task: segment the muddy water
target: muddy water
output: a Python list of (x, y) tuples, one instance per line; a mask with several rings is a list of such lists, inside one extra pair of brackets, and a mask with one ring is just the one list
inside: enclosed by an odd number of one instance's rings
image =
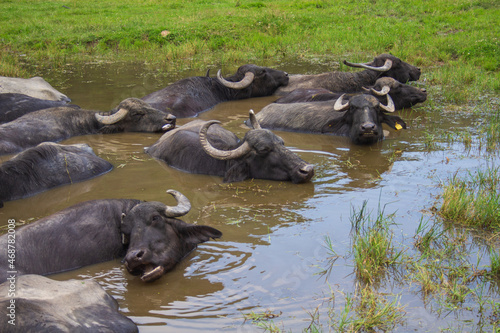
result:
[[(338, 313), (345, 303), (340, 293), (353, 293), (355, 281), (350, 253), (350, 216), (353, 209), (359, 210), (364, 201), (375, 214), (379, 206), (389, 213), (395, 213), (395, 238), (408, 245), (421, 218), (430, 219), (429, 209), (438, 202), (439, 183), (457, 172), (461, 173), (487, 165), (480, 149), (467, 149), (461, 144), (435, 141), (436, 147), (430, 149), (426, 144), (430, 134), (464, 130), (474, 130), (475, 119), (467, 113), (443, 109), (432, 113), (423, 108), (416, 108), (402, 113), (409, 129), (397, 132), (392, 131), (384, 141), (368, 147), (352, 145), (346, 138), (328, 136), (278, 132), (287, 145), (305, 160), (315, 165), (316, 174), (311, 183), (295, 185), (291, 183), (255, 180), (226, 184), (218, 177), (188, 174), (168, 167), (144, 154), (144, 148), (154, 143), (161, 135), (135, 133), (76, 137), (62, 143), (88, 143), (98, 155), (113, 163), (114, 170), (102, 176), (85, 182), (57, 188), (30, 198), (6, 203), (0, 211), (1, 224), (12, 218), (27, 223), (84, 200), (107, 198), (130, 198), (175, 203), (165, 190), (178, 189), (191, 200), (193, 209), (182, 219), (187, 222), (213, 226), (223, 232), (223, 238), (202, 244), (171, 272), (154, 283), (144, 284), (126, 272), (119, 260), (108, 262), (53, 276), (56, 280), (93, 278), (118, 300), (121, 311), (139, 325), (140, 332), (257, 331), (256, 326), (243, 319), (242, 313), (269, 311), (281, 315), (273, 321), (286, 330), (300, 331), (310, 325), (310, 313), (319, 306), (320, 319), (326, 325), (328, 320), (327, 305), (333, 306)], [(155, 70), (141, 65), (105, 64), (90, 64), (80, 68), (70, 68), (64, 73), (40, 73), (82, 108), (109, 110), (128, 97), (141, 97), (185, 76), (206, 74), (197, 72), (159, 74)], [(216, 119), (241, 138), (248, 129), (243, 125), (250, 109), (259, 110), (275, 98), (268, 97), (221, 104), (200, 115), (201, 119)], [(453, 316), (440, 318), (427, 309), (418, 294), (392, 286), (386, 286), (392, 293), (401, 294), (401, 302), (407, 305), (406, 330), (432, 330), (453, 323)], [(327, 278), (317, 275), (326, 266), (329, 255), (324, 246), (326, 235), (332, 240), (336, 252), (339, 256)], [(326, 65), (288, 64), (279, 68), (292, 73), (300, 71), (312, 73), (326, 71)], [(329, 287), (337, 296), (334, 304), (328, 304)], [(179, 126), (193, 119), (179, 119)]]

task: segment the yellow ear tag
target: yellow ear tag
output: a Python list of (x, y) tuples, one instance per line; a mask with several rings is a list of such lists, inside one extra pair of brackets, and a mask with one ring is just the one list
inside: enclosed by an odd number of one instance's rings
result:
[(403, 127), (398, 123), (395, 124), (395, 129), (397, 130), (401, 130)]

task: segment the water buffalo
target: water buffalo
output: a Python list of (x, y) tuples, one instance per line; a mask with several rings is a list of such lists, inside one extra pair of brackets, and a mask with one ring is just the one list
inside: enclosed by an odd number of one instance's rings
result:
[(253, 112), (249, 113), (255, 129), (247, 132), (242, 142), (238, 139), (236, 135), (218, 125), (219, 121), (193, 121), (168, 133), (164, 134), (154, 145), (146, 149), (147, 153), (175, 168), (193, 173), (213, 175), (224, 177), (224, 182), (236, 182), (254, 178), (286, 181), (290, 180), (294, 183), (301, 183), (309, 181), (314, 173), (313, 166), (305, 162), (285, 147), (282, 139), (268, 130), (261, 129), (255, 119)]
[(222, 236), (221, 232), (209, 226), (192, 225), (175, 218), (187, 214), (191, 207), (188, 199), (178, 191), (168, 190), (177, 201), (177, 206), (167, 206), (160, 202), (147, 202), (131, 199), (107, 199), (82, 202), (24, 226), (16, 229), (15, 234), (9, 233), (0, 236), (0, 282), (5, 281), (9, 275), (7, 247), (15, 240), (16, 255), (14, 264), (17, 275), (30, 274), (47, 275), (114, 259), (125, 256), (124, 261), (125, 266), (131, 274), (140, 275), (141, 281), (150, 282), (158, 279), (177, 264), (200, 243)]
[(323, 88), (330, 91), (351, 93), (354, 92), (360, 92), (364, 86), (372, 86), (379, 77), (391, 77), (400, 82), (405, 83), (409, 81), (415, 81), (419, 79), (421, 72), (419, 68), (409, 64), (390, 54), (383, 54), (378, 56), (371, 62), (366, 64), (360, 63), (354, 63), (343, 61), (347, 66), (364, 68), (366, 70), (359, 72), (341, 72), (337, 71), (311, 75), (290, 75), (289, 84), (276, 90), (275, 95), (283, 95), (299, 88), (307, 89), (318, 88)]
[(54, 88), (47, 82), (43, 78), (39, 77), (35, 77), (27, 79), (21, 78), (16, 78), (0, 76), (0, 93), (18, 93), (23, 94), (37, 98), (41, 99), (57, 101), (62, 101), (67, 103), (71, 101), (67, 96), (61, 93)]
[[(39, 333), (72, 332), (103, 332), (137, 333), (138, 329), (136, 324), (118, 311), (118, 302), (103, 289), (96, 281), (89, 279), (82, 280), (78, 279), (59, 281), (38, 275), (29, 274), (16, 277), (0, 285), (0, 308), (5, 309), (0, 319), (0, 325), (3, 333), (35, 332)], [(15, 279), (15, 288), (12, 287)]]
[(235, 75), (225, 78), (223, 78), (219, 70), (217, 74), (217, 78), (213, 78), (208, 75), (204, 76), (192, 77), (183, 79), (172, 84), (159, 91), (154, 92), (142, 98), (145, 101), (155, 108), (171, 113), (179, 118), (192, 117), (215, 106), (217, 104), (226, 101), (273, 95), (277, 88), (288, 84), (288, 74), (285, 72), (264, 67), (249, 64), (239, 67)]
[[(390, 77), (383, 77), (378, 79), (373, 86), (363, 88), (364, 92), (371, 94), (379, 99), (379, 101), (385, 103), (386, 94), (390, 95), (394, 103), (396, 110), (400, 110), (405, 108), (409, 108), (419, 103), (424, 102), (427, 98), (427, 89), (414, 87), (400, 82)], [(275, 103), (317, 102), (318, 101), (337, 100), (343, 93), (337, 92), (333, 92), (323, 88), (309, 89), (299, 88), (276, 100)], [(346, 94), (345, 99), (351, 98)]]
[(139, 99), (129, 98), (121, 102), (117, 108), (111, 111), (109, 115), (102, 115), (95, 111), (81, 109), (73, 107), (60, 107), (41, 110), (27, 114), (8, 123), (0, 125), (0, 154), (15, 153), (43, 142), (57, 142), (74, 136), (101, 133), (132, 132), (156, 132), (167, 131), (175, 127), (175, 116), (163, 112), (153, 108)]
[(95, 155), (91, 147), (85, 144), (63, 145), (47, 142), (28, 149), (16, 155), (12, 159), (0, 164), (0, 208), (3, 204), (3, 201), (9, 201), (24, 198), (41, 192), (60, 185), (80, 182), (103, 174), (109, 171), (113, 168), (112, 164)]
[(386, 113), (394, 112), (395, 108), (391, 98), (387, 95), (387, 105), (382, 104), (373, 95), (361, 94), (353, 97), (345, 103), (343, 95), (335, 101), (282, 104), (272, 103), (263, 108), (256, 116), (262, 127), (277, 130), (329, 134), (349, 137), (354, 144), (371, 144), (383, 139), (382, 123), (385, 123), (391, 127), (397, 129), (406, 128), (406, 124), (400, 117)]
[(0, 124), (8, 122), (20, 117), (28, 113), (38, 110), (66, 105), (67, 101), (57, 101), (41, 99), (22, 94), (12, 93), (0, 93)]

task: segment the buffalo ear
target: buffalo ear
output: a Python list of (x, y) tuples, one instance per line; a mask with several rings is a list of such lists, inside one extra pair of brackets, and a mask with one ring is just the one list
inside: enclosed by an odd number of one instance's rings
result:
[(208, 241), (211, 239), (220, 238), (223, 234), (218, 230), (209, 226), (192, 225), (185, 223), (181, 224), (183, 225), (178, 225), (177, 228), (182, 239), (186, 242), (194, 245)]
[(239, 182), (248, 179), (250, 171), (248, 166), (247, 163), (243, 162), (237, 162), (226, 171), (223, 182)]
[(382, 122), (387, 124), (390, 127), (397, 130), (402, 129), (406, 129), (407, 127), (406, 123), (398, 116), (385, 114), (384, 115)]

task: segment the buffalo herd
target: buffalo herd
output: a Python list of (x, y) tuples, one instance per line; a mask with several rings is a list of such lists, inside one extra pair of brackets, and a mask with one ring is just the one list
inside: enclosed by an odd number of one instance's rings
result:
[[(40, 77), (28, 79), (0, 77), (0, 155), (17, 154), (0, 165), (0, 208), (5, 202), (31, 196), (54, 187), (86, 180), (110, 171), (114, 166), (96, 155), (87, 144), (64, 145), (56, 143), (74, 136), (126, 132), (162, 133), (157, 142), (145, 149), (145, 153), (167, 165), (185, 172), (222, 177), (224, 182), (238, 182), (250, 179), (264, 179), (300, 183), (311, 182), (315, 168), (286, 147), (282, 139), (271, 130), (324, 134), (347, 137), (355, 144), (373, 144), (385, 138), (382, 123), (394, 130), (406, 129), (407, 124), (395, 111), (411, 107), (426, 100), (427, 91), (407, 83), (420, 79), (420, 69), (392, 55), (382, 54), (368, 63), (352, 63), (344, 60), (345, 65), (364, 69), (351, 72), (336, 71), (312, 75), (290, 75), (284, 71), (253, 65), (243, 65), (232, 75), (224, 77), (220, 71), (212, 78), (209, 72), (204, 76), (185, 78), (140, 98), (127, 98), (112, 110), (106, 112), (82, 109)], [(168, 206), (161, 202), (145, 202), (133, 199), (112, 199), (81, 202), (20, 228), (16, 233), (16, 266), (18, 273), (47, 275), (121, 257), (128, 272), (146, 282), (155, 281), (170, 270), (200, 243), (222, 237), (222, 232), (209, 226), (192, 225), (178, 219), (190, 210), (190, 200), (176, 190), (167, 190), (177, 201), (177, 206)], [(255, 113), (251, 109), (246, 123), (248, 130), (242, 139), (222, 127), (218, 121), (192, 120), (176, 129), (176, 119), (194, 117), (221, 102), (274, 95), (276, 100)], [(0, 282), (6, 281), (8, 234), (0, 236)]]

